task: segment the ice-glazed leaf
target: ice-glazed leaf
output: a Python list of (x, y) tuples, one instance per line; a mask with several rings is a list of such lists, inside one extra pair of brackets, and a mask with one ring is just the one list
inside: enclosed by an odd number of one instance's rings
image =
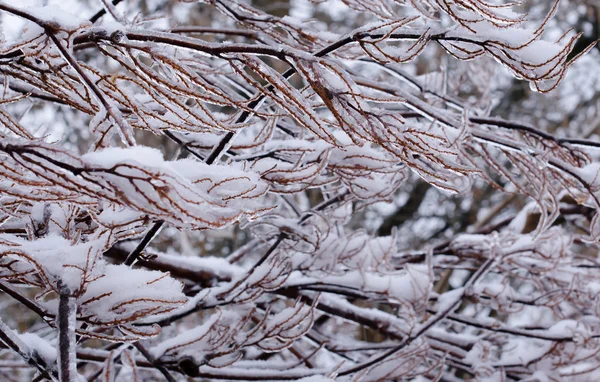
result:
[[(124, 265), (115, 265), (107, 263), (102, 256), (105, 242), (100, 240), (84, 243), (73, 244), (58, 235), (49, 235), (40, 239), (31, 241), (4, 234), (0, 239), (0, 261), (3, 266), (2, 277), (9, 280), (19, 280), (28, 282), (41, 288), (47, 293), (51, 292), (60, 293), (60, 285), (65, 286), (76, 299), (77, 318), (93, 325), (112, 326), (136, 322), (143, 318), (171, 311), (183, 305), (188, 300), (182, 292), (182, 284), (164, 272), (133, 269)], [(52, 310), (56, 309), (56, 305), (47, 300), (45, 304)]]
[[(33, 145), (20, 142), (4, 143), (0, 148), (7, 156), (3, 166), (5, 178), (0, 183), (0, 188), (3, 193), (35, 201), (62, 201), (93, 208), (100, 213), (106, 204), (127, 207), (142, 215), (165, 220), (178, 227), (194, 229), (219, 228), (229, 225), (243, 218), (251, 218), (271, 208), (260, 203), (268, 188), (256, 173), (247, 171), (240, 167), (215, 165), (211, 166), (191, 160), (165, 161), (158, 150), (145, 147), (137, 147), (125, 149), (113, 148), (86, 154), (80, 157), (68, 151), (44, 144)], [(9, 170), (9, 161), (16, 167)], [(24, 187), (14, 188), (15, 182)]]

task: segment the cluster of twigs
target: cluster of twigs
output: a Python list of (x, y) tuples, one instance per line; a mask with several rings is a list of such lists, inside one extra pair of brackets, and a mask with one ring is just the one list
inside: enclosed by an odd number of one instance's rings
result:
[[(101, 0), (102, 10), (87, 20), (45, 9), (25, 9), (0, 1), (0, 12), (26, 20), (28, 29), (21, 39), (0, 48), (0, 74), (3, 84), (0, 105), (0, 290), (32, 312), (44, 330), (21, 334), (0, 320), (0, 339), (6, 347), (0, 365), (13, 378), (77, 381), (79, 372), (89, 380), (182, 380), (187, 377), (221, 380), (411, 380), (420, 376), (428, 380), (519, 380), (592, 375), (600, 364), (597, 252), (600, 236), (598, 165), (591, 150), (600, 146), (597, 142), (555, 137), (531, 125), (491, 117), (423, 84), (402, 67), (434, 47), (462, 61), (491, 56), (539, 92), (554, 90), (574, 60), (567, 60), (578, 36), (565, 34), (556, 42), (542, 39), (557, 2), (537, 29), (524, 29), (525, 15), (512, 12), (513, 4), (497, 5), (479, 0), (343, 0), (350, 9), (367, 15), (374, 22), (341, 35), (304, 25), (290, 17), (278, 18), (237, 0), (210, 0), (197, 5), (220, 15), (228, 27), (177, 26), (170, 29), (155, 28), (152, 19), (127, 20), (115, 1)], [(415, 175), (446, 193), (468, 193), (476, 180), (484, 179), (496, 189), (525, 196), (532, 202), (519, 213), (470, 227), (470, 232), (408, 251), (398, 251), (399, 231), (378, 238), (350, 227), (351, 216), (374, 203), (391, 200), (405, 181)], [(254, 236), (223, 258), (175, 255), (152, 248), (152, 242), (164, 226), (190, 231), (226, 229), (233, 226), (244, 226)], [(91, 139), (82, 153), (42, 136), (15, 116), (28, 105), (73, 112), (73, 129), (86, 122)], [(176, 153), (143, 146), (140, 132), (152, 133), (175, 143)]]

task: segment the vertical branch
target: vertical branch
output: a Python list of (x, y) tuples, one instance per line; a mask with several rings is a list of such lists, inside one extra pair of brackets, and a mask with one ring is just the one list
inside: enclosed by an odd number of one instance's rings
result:
[(59, 303), (57, 319), (57, 325), (59, 332), (59, 349), (58, 353), (59, 375), (62, 382), (73, 382), (77, 380), (76, 351), (76, 339), (75, 335), (76, 325), (76, 314), (77, 310), (76, 301), (68, 287), (60, 280), (58, 284), (59, 296)]

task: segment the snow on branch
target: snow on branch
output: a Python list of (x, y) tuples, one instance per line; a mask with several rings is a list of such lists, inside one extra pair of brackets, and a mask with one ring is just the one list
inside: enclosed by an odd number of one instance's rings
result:
[(593, 380), (600, 379), (600, 289), (598, 253), (600, 242), (600, 159), (597, 138), (597, 96), (591, 76), (599, 71), (590, 30), (597, 7), (572, 0), (528, 5), (502, 0), (378, 0), (244, 1), (234, 0), (125, 2), (121, 0), (90, 2), (66, 1), (47, 6), (36, 0), (28, 7), (0, 1), (0, 301), (1, 380), (127, 381), (163, 380), (334, 381), (446, 380), (450, 381)]
[[(260, 204), (258, 199), (268, 190), (257, 174), (242, 170), (244, 166), (235, 167), (210, 166), (186, 160), (169, 162), (164, 161), (160, 152), (149, 148), (140, 147), (127, 149), (111, 148), (79, 156), (46, 144), (5, 141), (0, 147), (7, 159), (2, 166), (5, 183), (1, 186), (6, 194), (37, 202), (52, 201), (63, 201), (82, 206), (95, 206), (97, 213), (104, 213), (104, 209), (110, 205), (126, 207), (140, 214), (166, 220), (177, 226), (194, 229), (217, 228), (233, 223), (245, 216), (251, 217), (270, 208)], [(15, 184), (22, 185), (21, 189), (13, 188)], [(143, 165), (138, 158), (143, 158)]]

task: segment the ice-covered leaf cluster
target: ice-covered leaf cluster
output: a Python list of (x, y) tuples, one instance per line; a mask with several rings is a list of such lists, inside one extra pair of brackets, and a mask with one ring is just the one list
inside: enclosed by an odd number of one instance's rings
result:
[[(594, 42), (582, 43), (594, 27), (571, 20), (596, 14), (574, 0), (529, 6), (502, 0), (323, 0), (274, 2), (255, 0), (92, 2), (31, 0), (22, 5), (0, 0), (0, 300), (1, 380), (121, 381), (238, 380), (328, 381), (465, 380), (491, 381), (600, 379), (600, 285), (598, 255), (600, 240), (600, 160), (596, 130), (598, 97), (585, 100), (583, 113), (574, 105), (582, 94), (567, 73), (595, 53)], [(563, 96), (565, 83), (579, 93)], [(556, 92), (564, 102), (551, 103)]]
[(163, 219), (178, 227), (194, 229), (218, 228), (233, 223), (244, 217), (250, 217), (270, 208), (260, 202), (260, 197), (266, 193), (267, 186), (256, 173), (245, 171), (238, 166), (210, 166), (190, 160), (164, 161), (160, 151), (146, 147), (124, 148), (108, 148), (79, 156), (46, 144), (36, 144), (6, 140), (0, 148), (5, 155), (3, 178), (0, 188), (4, 194), (37, 202), (52, 201), (61, 201), (87, 208), (100, 214), (114, 206), (125, 207), (136, 212), (140, 216), (146, 216), (153, 219)]
[[(109, 264), (102, 258), (102, 252), (106, 250), (102, 239), (75, 244), (64, 238), (54, 234), (50, 234), (36, 240), (25, 240), (15, 236), (4, 234), (0, 239), (0, 256), (2, 264), (2, 278), (11, 281), (24, 283), (39, 288), (38, 300), (40, 305), (45, 307), (48, 318), (58, 316), (56, 298), (63, 286), (76, 298), (78, 318), (92, 327), (114, 327), (126, 334), (130, 334), (129, 325), (145, 317), (172, 311), (184, 304), (187, 300), (181, 291), (182, 287), (181, 283), (162, 272), (139, 269), (132, 269), (124, 265)], [(146, 336), (134, 329), (133, 338)], [(97, 335), (87, 329), (80, 332), (92, 336)], [(157, 327), (152, 332), (156, 334)]]

